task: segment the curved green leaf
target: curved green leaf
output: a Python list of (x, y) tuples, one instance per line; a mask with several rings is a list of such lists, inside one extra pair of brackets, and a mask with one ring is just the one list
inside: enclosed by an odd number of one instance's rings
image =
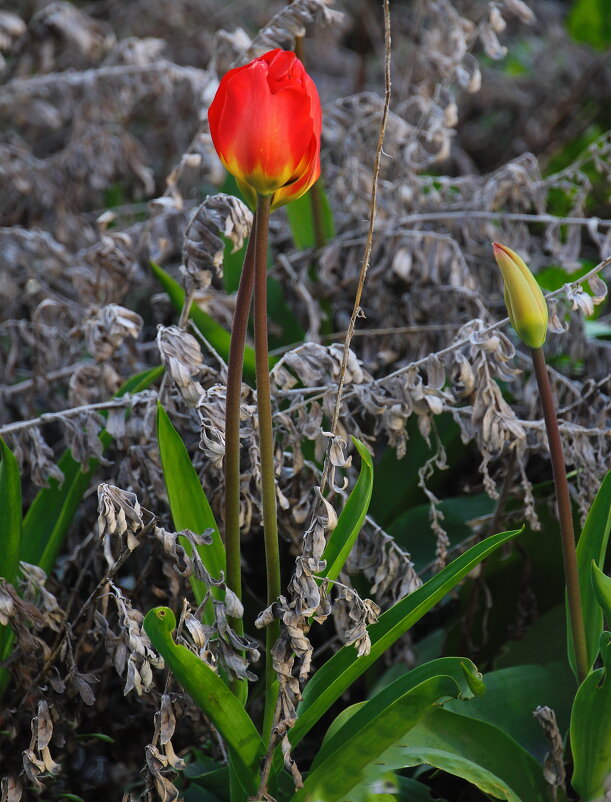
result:
[(10, 583), (14, 583), (17, 574), (22, 527), (22, 502), (21, 481), (18, 463), (13, 454), (0, 436), (0, 508), (2, 512), (0, 516), (0, 553), (2, 557), (0, 568), (0, 575)]
[(373, 465), (371, 457), (366, 447), (356, 437), (351, 438), (361, 457), (361, 470), (357, 481), (339, 517), (338, 522), (328, 541), (323, 554), (323, 558), (327, 563), (325, 570), (319, 575), (333, 580), (337, 578), (360, 531), (369, 506), (373, 487)]
[(265, 750), (264, 744), (252, 721), (236, 697), (213, 670), (185, 647), (174, 642), (172, 635), (177, 623), (174, 614), (168, 607), (158, 607), (149, 611), (144, 620), (144, 630), (183, 688), (211, 721), (228, 745), (232, 764), (241, 783), (248, 794), (256, 793), (259, 761)]
[(603, 668), (591, 672), (578, 689), (573, 706), (570, 728), (570, 738), (574, 764), (572, 783), (573, 787), (583, 802), (592, 802), (603, 799), (611, 781), (611, 633), (605, 631), (601, 637), (600, 651), (603, 659)]
[[(591, 564), (593, 560), (600, 568), (603, 568), (611, 529), (611, 471), (609, 471), (603, 481), (589, 512), (576, 549), (578, 571), (589, 667), (591, 668), (598, 654), (599, 641), (603, 628), (602, 612), (595, 594), (591, 578)], [(570, 620), (567, 607), (568, 647), (569, 661), (574, 672), (577, 676)]]
[(293, 795), (291, 802), (344, 802), (352, 788), (365, 781), (367, 769), (380, 773), (380, 758), (388, 748), (405, 737), (418, 721), (429, 714), (444, 697), (459, 695), (460, 689), (451, 677), (442, 675), (431, 677), (412, 687), (405, 687), (404, 678), (390, 685), (355, 712), (348, 722), (329, 740), (321, 760), (317, 758), (301, 789)]
[(542, 762), (550, 747), (543, 729), (532, 714), (538, 705), (550, 706), (554, 711), (561, 731), (565, 731), (569, 726), (571, 704), (576, 691), (575, 679), (566, 661), (562, 663), (553, 663), (545, 665), (523, 665), (487, 672), (484, 676), (486, 694), (470, 700), (467, 704), (451, 701), (444, 708), (467, 717), (482, 720), (503, 730), (538, 760)]
[(592, 573), (592, 582), (595, 594), (608, 625), (611, 626), (611, 577), (605, 575), (593, 560), (591, 565)]
[[(213, 513), (183, 441), (171, 422), (163, 407), (158, 402), (157, 413), (157, 433), (165, 481), (173, 520), (177, 531), (187, 529), (199, 534), (212, 528), (213, 544), (198, 546), (198, 552), (207, 570), (211, 576), (218, 579), (225, 571), (226, 560), (225, 551)], [(191, 583), (197, 602), (201, 603), (207, 591), (207, 586), (201, 581), (192, 576)], [(180, 543), (190, 555), (193, 548), (186, 538), (181, 537)], [(224, 590), (213, 586), (212, 593), (214, 597), (220, 599), (224, 598)], [(209, 603), (207, 615), (213, 617), (212, 602)]]
[[(60, 458), (58, 465), (64, 476), (61, 484), (52, 478), (49, 482), (49, 487), (42, 489), (38, 492), (28, 510), (23, 522), (23, 530), (19, 560), (40, 566), (48, 575), (53, 567), (69, 526), (85, 492), (90, 485), (93, 473), (98, 464), (98, 459), (90, 459), (86, 465), (76, 462), (68, 449)], [(137, 393), (149, 387), (165, 371), (161, 365), (140, 373), (126, 381), (115, 395), (120, 397), (128, 393)], [(104, 429), (99, 435), (105, 449), (112, 441), (112, 436)]]
[(381, 615), (378, 621), (369, 627), (371, 650), (368, 655), (357, 657), (357, 651), (351, 646), (344, 646), (319, 669), (305, 687), (302, 700), (298, 708), (298, 718), (288, 737), (295, 746), (328, 709), (361, 674), (402, 635), (453, 588), (478, 564), (501, 545), (522, 532), (524, 528), (490, 536), (474, 546), (408, 596)]
[[(229, 332), (196, 304), (192, 304), (189, 315), (201, 333), (224, 360), (228, 361), (231, 336)], [(184, 302), (185, 294), (181, 286), (164, 270), (154, 262), (150, 262), (150, 266), (155, 276), (169, 297), (175, 309), (181, 311)], [(253, 384), (255, 376), (255, 366), (254, 351), (251, 346), (246, 346), (244, 354), (244, 376)]]
[(475, 694), (482, 695), (486, 689), (481, 675), (474, 664), (467, 658), (447, 657), (434, 660), (417, 667), (395, 680), (377, 693), (368, 701), (355, 705), (341, 712), (329, 727), (320, 749), (314, 759), (311, 768), (313, 770), (334, 753), (342, 750), (345, 743), (366, 725), (375, 711), (386, 708), (402, 697), (429, 680), (445, 676), (454, 682), (453, 692), (449, 696), (462, 700), (471, 699)]
[(531, 755), (500, 729), (483, 721), (476, 720), (444, 709), (437, 709), (417, 723), (404, 740), (404, 744), (393, 746), (378, 761), (395, 770), (423, 764), (427, 764), (469, 781), (486, 794), (508, 802), (551, 802), (550, 789), (543, 775), (543, 768)]

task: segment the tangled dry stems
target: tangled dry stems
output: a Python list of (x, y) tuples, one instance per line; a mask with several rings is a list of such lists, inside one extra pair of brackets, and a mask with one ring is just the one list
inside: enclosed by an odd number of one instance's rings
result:
[[(92, 457), (102, 461), (100, 478), (130, 510), (152, 510), (130, 527), (105, 515), (97, 538), (93, 498), (84, 499), (53, 579), (26, 567), (21, 592), (3, 586), (0, 610), (17, 631), (13, 684), (28, 700), (19, 710), (11, 703), (3, 718), (11, 756), (1, 800), (20, 799), (19, 752), (28, 782), (42, 788), (59, 770), (52, 756), (83, 727), (90, 732), (113, 693), (129, 693), (125, 711), (155, 718), (146, 754), (145, 795), (170, 800), (175, 790), (168, 771), (182, 767), (172, 745), (177, 709), (192, 744), (201, 726), (198, 713), (177, 694), (156, 692), (151, 668), (159, 664), (142, 630), (142, 613), (161, 599), (180, 607), (190, 570), (170, 524), (154, 427), (155, 389), (113, 400), (120, 383), (147, 366), (164, 363), (163, 403), (183, 436), (216, 514), (221, 517), (225, 365), (196, 329), (175, 327), (171, 305), (149, 274), (150, 259), (168, 268), (211, 316), (229, 328), (234, 303), (221, 281), (224, 234), (239, 247), (250, 226), (249, 212), (238, 202), (216, 192), (224, 177), (210, 142), (204, 115), (222, 71), (274, 46), (292, 46), (306, 28), (314, 71), (324, 99), (323, 171), (337, 236), (316, 252), (295, 249), (285, 215), (276, 214), (271, 231), (274, 276), (306, 337), (304, 343), (284, 348), (272, 372), (280, 525), (297, 558), (297, 572), (279, 610), (287, 628), (275, 658), (287, 681), (280, 721), (290, 721), (312, 654), (305, 621), (333, 613), (341, 631), (351, 620), (358, 643), (371, 609), (347, 588), (332, 604), (311, 582), (332, 511), (310, 515), (323, 456), (327, 452), (332, 505), (339, 510), (356, 474), (350, 459), (349, 435), (357, 436), (378, 454), (387, 443), (400, 457), (410, 447), (405, 426), (412, 416), (431, 453), (417, 475), (431, 506), (436, 568), (447, 560), (449, 543), (429, 478), (449, 466), (436, 423), (442, 412), (453, 416), (464, 440), (478, 449), (482, 488), (496, 499), (509, 462), (517, 467), (507, 493), (522, 500), (530, 525), (538, 526), (529, 466), (548, 455), (530, 364), (507, 330), (498, 273), (492, 267), (488, 243), (497, 238), (521, 252), (535, 271), (551, 262), (571, 272), (587, 257), (597, 266), (585, 276), (548, 295), (552, 329), (547, 345), (575, 501), (584, 516), (608, 462), (609, 346), (587, 333), (584, 318), (604, 296), (611, 241), (611, 221), (588, 216), (598, 179), (611, 174), (611, 136), (605, 132), (568, 166), (553, 173), (545, 169), (564, 109), (546, 95), (548, 86), (565, 82), (573, 92), (605, 90), (611, 79), (597, 55), (568, 42), (555, 9), (513, 0), (492, 5), (482, 17), (480, 5), (442, 0), (398, 8), (393, 18), (393, 59), (407, 68), (394, 71), (392, 107), (376, 90), (384, 67), (383, 20), (365, 10), (372, 50), (369, 81), (359, 79), (359, 55), (340, 44), (359, 22), (348, 7), (342, 15), (325, 0), (298, 0), (274, 14), (246, 5), (248, 22), (257, 35), (215, 29), (230, 24), (219, 4), (156, 1), (156, 15), (168, 21), (163, 40), (146, 24), (141, 2), (131, 2), (121, 20), (112, 1), (99, 20), (62, 1), (47, 4), (26, 22), (17, 14), (0, 15), (0, 44), (5, 57), (0, 109), (4, 129), (0, 157), (6, 190), (0, 203), (3, 315), (0, 325), (0, 431), (22, 464), (26, 504), (40, 486), (63, 478), (56, 462), (65, 446), (84, 465)], [(378, 605), (385, 607), (419, 585), (410, 557), (369, 517), (342, 580), (364, 571)], [(243, 386), (241, 524), (246, 539), (261, 525), (257, 433), (253, 389)], [(498, 60), (529, 24), (533, 70), (524, 89), (482, 65), (481, 51)], [(187, 610), (183, 616), (184, 641), (209, 661), (211, 636)], [(514, 124), (501, 143), (497, 127), (477, 123), (491, 103)], [(375, 228), (370, 203), (381, 123), (385, 129), (379, 165)], [(134, 779), (145, 743), (137, 757), (128, 757), (119, 784)], [(560, 41), (572, 54), (562, 65), (549, 56)], [(103, 454), (98, 435), (103, 427), (114, 435), (114, 445)], [(369, 266), (362, 299), (353, 304), (364, 264)], [(339, 342), (347, 331), (358, 336), (344, 352)], [(229, 633), (221, 660), (234, 656)], [(185, 20), (198, 35), (184, 39)], [(563, 214), (555, 215), (557, 197), (563, 198)], [(201, 205), (202, 187), (213, 196)], [(338, 379), (345, 389), (337, 404)]]

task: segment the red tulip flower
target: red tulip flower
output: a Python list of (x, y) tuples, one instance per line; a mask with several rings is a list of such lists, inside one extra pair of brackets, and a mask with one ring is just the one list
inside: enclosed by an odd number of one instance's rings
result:
[(222, 79), (208, 113), (211, 136), (219, 157), (226, 168), (237, 180), (240, 188), (254, 208), (257, 195), (272, 195), (271, 208), (275, 208), (301, 197), (320, 176), (321, 107), (317, 89), (294, 52), (275, 49), (246, 65), (229, 71)]

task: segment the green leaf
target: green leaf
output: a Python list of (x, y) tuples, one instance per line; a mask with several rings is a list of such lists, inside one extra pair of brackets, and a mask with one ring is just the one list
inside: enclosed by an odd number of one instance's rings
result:
[(427, 764), (469, 781), (484, 793), (509, 802), (551, 802), (549, 787), (544, 778), (542, 767), (533, 757), (502, 730), (483, 721), (479, 721), (444, 709), (436, 709), (416, 724), (401, 744), (393, 747), (379, 758), (379, 763), (385, 763), (388, 768), (397, 769)]
[(115, 744), (115, 739), (107, 734), (98, 732), (92, 733), (82, 733), (76, 734), (76, 738), (81, 740), (90, 739), (94, 739), (102, 741), (111, 744)]
[[(42, 489), (38, 492), (28, 510), (23, 522), (23, 529), (19, 559), (40, 566), (48, 575), (53, 567), (69, 526), (85, 492), (90, 485), (93, 473), (99, 461), (91, 458), (86, 465), (82, 465), (74, 460), (70, 452), (66, 450), (57, 464), (64, 476), (61, 484), (52, 478), (49, 482), (49, 487)], [(164, 373), (163, 367), (158, 366), (140, 373), (126, 381), (115, 395), (120, 397), (128, 393), (137, 393), (147, 388)], [(104, 429), (99, 435), (105, 449), (112, 441), (112, 436)]]
[(21, 482), (18, 463), (13, 454), (0, 436), (0, 509), (2, 513), (0, 517), (0, 552), (2, 559), (0, 575), (10, 583), (14, 583), (17, 574), (22, 527), (22, 501)]
[[(599, 639), (603, 629), (603, 615), (593, 587), (591, 565), (593, 560), (601, 569), (604, 565), (611, 526), (611, 471), (609, 471), (603, 481), (589, 512), (576, 549), (577, 562), (589, 668), (591, 668), (598, 654)], [(568, 648), (569, 660), (573, 671), (577, 676), (569, 613), (567, 608)]]
[(256, 793), (259, 761), (265, 750), (265, 746), (252, 721), (237, 698), (211, 668), (185, 647), (174, 642), (172, 635), (177, 623), (174, 614), (168, 607), (157, 607), (147, 613), (143, 626), (147, 634), (183, 688), (211, 721), (228, 745), (232, 766), (248, 794)]
[(576, 41), (588, 44), (595, 48), (603, 50), (611, 43), (611, 7), (608, 0), (575, 0), (569, 14), (567, 22), (569, 32)]
[(611, 632), (604, 632), (601, 636), (600, 650), (604, 667), (591, 672), (586, 678), (578, 690), (574, 701), (570, 727), (570, 739), (574, 765), (572, 781), (573, 787), (583, 802), (593, 802), (604, 798), (611, 775)]
[(576, 683), (568, 664), (566, 662), (544, 665), (522, 665), (489, 672), (484, 675), (486, 693), (465, 703), (450, 701), (444, 708), (467, 717), (484, 721), (497, 727), (510, 736), (541, 763), (549, 749), (549, 743), (542, 728), (533, 715), (535, 708), (541, 705), (549, 706), (554, 710), (560, 730), (565, 731), (569, 726), (571, 704), (576, 690)]
[(598, 567), (594, 561), (592, 561), (592, 582), (595, 594), (608, 625), (611, 626), (611, 578), (603, 573)]
[(357, 650), (352, 646), (344, 646), (319, 669), (305, 687), (302, 700), (298, 708), (298, 720), (288, 735), (291, 742), (295, 746), (329, 708), (366, 669), (415, 623), (451, 590), (478, 564), (500, 546), (522, 532), (524, 528), (490, 536), (474, 546), (408, 596), (400, 601), (380, 616), (379, 620), (368, 628), (372, 648), (368, 655), (357, 657)]
[(565, 604), (562, 603), (542, 614), (526, 631), (521, 639), (507, 641), (494, 663), (494, 667), (498, 669), (529, 664), (549, 665), (551, 663), (558, 663), (568, 667), (568, 662), (566, 646), (566, 634), (567, 628)]
[[(202, 310), (194, 303), (191, 307), (189, 315), (201, 333), (224, 360), (228, 361), (231, 335), (228, 331), (209, 315)], [(184, 302), (185, 294), (183, 288), (170, 275), (154, 262), (150, 262), (151, 269), (164, 290), (168, 294), (173, 305), (177, 311), (181, 310)], [(244, 354), (244, 375), (252, 384), (255, 376), (255, 364), (254, 351), (250, 346), (246, 346)]]
[[(200, 535), (206, 530), (212, 529), (213, 544), (198, 546), (197, 550), (207, 570), (213, 578), (218, 579), (225, 570), (226, 561), (224, 546), (212, 511), (183, 441), (171, 422), (163, 407), (158, 402), (157, 411), (157, 433), (164, 475), (173, 521), (177, 531), (188, 529)], [(201, 603), (207, 591), (206, 584), (192, 576), (191, 583), (197, 602)], [(189, 555), (193, 552), (187, 539), (182, 536), (178, 539)], [(224, 598), (224, 590), (213, 586), (211, 590), (213, 596), (218, 599)], [(214, 620), (212, 601), (207, 606), (207, 618)]]
[[(312, 188), (305, 194), (285, 207), (295, 244), (300, 250), (317, 247), (312, 211)], [(321, 179), (318, 179), (316, 190), (319, 194), (321, 204), (323, 233), (327, 241), (331, 240), (335, 235), (333, 218), (328, 198)]]
[(373, 464), (367, 448), (356, 437), (351, 438), (361, 457), (361, 468), (359, 477), (339, 517), (338, 522), (328, 541), (323, 554), (323, 559), (327, 561), (326, 567), (320, 576), (335, 580), (339, 574), (359, 533), (369, 506), (373, 487)]
[[(19, 553), (22, 534), (22, 499), (21, 482), (18, 463), (13, 454), (1, 437), (0, 440), (0, 552), (1, 558), (0, 575), (13, 585), (17, 575), (19, 559)], [(0, 661), (4, 660), (10, 655), (14, 638), (12, 628), (8, 625), (0, 626)], [(3, 693), (10, 679), (10, 673), (5, 669), (0, 669), (0, 698)]]
[(359, 730), (369, 719), (371, 712), (384, 708), (414, 689), (432, 679), (443, 677), (451, 679), (455, 686), (453, 691), (449, 696), (463, 700), (472, 698), (475, 694), (482, 695), (486, 689), (481, 675), (474, 664), (468, 658), (445, 657), (424, 664), (413, 669), (389, 684), (365, 702), (354, 705), (340, 713), (330, 726), (326, 734), (321, 747), (314, 759), (311, 768), (313, 770), (329, 757), (343, 748), (343, 744)]
[(414, 779), (401, 776), (397, 776), (398, 786), (398, 802), (448, 802), (445, 798), (441, 798), (436, 795), (432, 797), (432, 792), (430, 788), (424, 784)]
[(408, 675), (389, 686), (357, 710), (331, 739), (315, 760), (302, 788), (295, 793), (291, 802), (344, 802), (355, 786), (366, 781), (367, 769), (380, 775), (380, 758), (387, 749), (405, 737), (418, 721), (431, 712), (441, 699), (458, 696), (460, 688), (452, 678), (444, 675), (431, 677), (413, 686), (406, 680)]

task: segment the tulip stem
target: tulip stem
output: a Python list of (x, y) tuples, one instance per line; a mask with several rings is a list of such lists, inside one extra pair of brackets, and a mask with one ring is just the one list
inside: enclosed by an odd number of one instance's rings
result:
[[(256, 381), (259, 436), (262, 504), (267, 584), (267, 606), (277, 600), (281, 590), (281, 584), (274, 470), (274, 456), (269, 368), (267, 316), (267, 253), (269, 220), (271, 196), (257, 196), (255, 239), (255, 258), (254, 317)], [(274, 671), (271, 650), (279, 635), (279, 622), (275, 620), (266, 628), (266, 657), (265, 680), (266, 689), (263, 725), (263, 738), (266, 744), (270, 736), (278, 691), (278, 682)]]
[[(253, 222), (240, 278), (231, 335), (227, 379), (225, 423), (225, 456), (224, 467), (225, 489), (225, 519), (224, 538), (226, 553), (227, 585), (241, 600), (240, 515), (240, 407), (244, 349), (254, 282), (255, 221)], [(239, 634), (243, 634), (243, 623), (241, 619), (232, 619), (231, 625)]]
[(568, 603), (577, 672), (579, 681), (583, 682), (589, 670), (578, 573), (571, 505), (564, 458), (554, 400), (548, 375), (543, 347), (531, 348), (536, 379), (542, 404), (548, 440), (557, 500)]

